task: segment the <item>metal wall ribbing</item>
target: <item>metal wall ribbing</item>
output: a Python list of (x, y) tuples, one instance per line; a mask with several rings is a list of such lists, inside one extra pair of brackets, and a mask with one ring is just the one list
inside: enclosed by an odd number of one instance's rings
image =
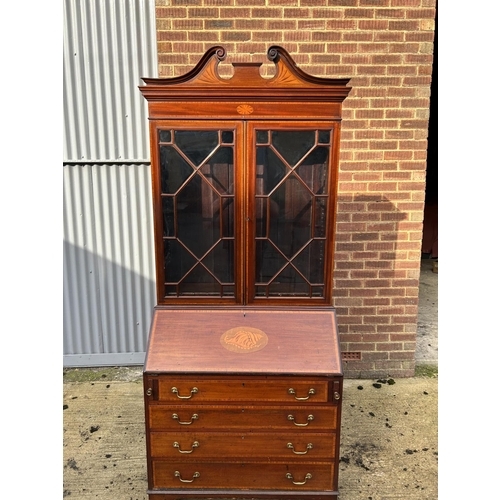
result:
[(64, 364), (68, 366), (126, 364), (142, 363), (144, 356), (152, 309), (155, 305), (154, 266), (148, 132), (146, 103), (138, 89), (142, 76), (157, 77), (157, 63), (154, 0), (64, 0), (64, 157), (63, 161), (64, 193)]
[(154, 0), (64, 0), (64, 161), (120, 161), (137, 160), (147, 161), (149, 157), (147, 129), (144, 125), (146, 117), (146, 104), (137, 87), (141, 83), (140, 76), (157, 76), (155, 19), (154, 14)]

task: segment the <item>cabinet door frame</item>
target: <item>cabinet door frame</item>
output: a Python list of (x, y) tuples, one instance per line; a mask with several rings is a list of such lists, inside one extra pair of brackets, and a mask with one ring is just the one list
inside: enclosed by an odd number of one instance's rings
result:
[[(307, 120), (302, 121), (249, 120), (246, 125), (247, 164), (246, 173), (245, 213), (246, 231), (245, 238), (247, 242), (246, 247), (247, 252), (245, 261), (246, 265), (245, 276), (247, 277), (245, 293), (247, 305), (290, 306), (314, 306), (331, 305), (333, 289), (333, 260), (335, 243), (334, 238), (335, 234), (338, 172), (336, 167), (338, 163), (338, 152), (340, 129), (340, 120)], [(324, 292), (322, 297), (293, 297), (289, 296), (277, 297), (257, 297), (255, 292), (256, 276), (256, 205), (255, 201), (256, 187), (256, 152), (257, 148), (256, 139), (257, 130), (281, 131), (330, 130), (329, 155), (327, 164), (328, 186), (327, 195), (325, 233), (325, 251), (323, 269), (323, 284)]]
[[(244, 184), (243, 180), (244, 156), (243, 140), (244, 142), (243, 123), (237, 120), (155, 120), (150, 122), (150, 131), (152, 158), (152, 183), (155, 241), (156, 281), (157, 301), (159, 305), (181, 304), (190, 305), (202, 304), (239, 305), (243, 303), (243, 246), (244, 238), (243, 209), (242, 205)], [(197, 131), (234, 130), (234, 155), (233, 159), (234, 199), (234, 296), (167, 296), (165, 291), (166, 275), (165, 277), (164, 236), (164, 225), (163, 218), (161, 176), (160, 146), (159, 135), (160, 131), (166, 129), (184, 131)]]

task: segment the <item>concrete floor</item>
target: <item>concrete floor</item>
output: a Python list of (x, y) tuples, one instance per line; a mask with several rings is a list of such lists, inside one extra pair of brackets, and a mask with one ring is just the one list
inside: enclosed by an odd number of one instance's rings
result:
[[(341, 436), (339, 485), (339, 500), (377, 500), (406, 499), (433, 500), (438, 498), (437, 477), (438, 466), (437, 415), (438, 388), (437, 367), (437, 289), (438, 275), (432, 272), (432, 261), (422, 260), (416, 360), (419, 367), (414, 378), (391, 380), (345, 380)], [(147, 500), (144, 422), (141, 371), (139, 367), (138, 368), (70, 369), (64, 372), (63, 403), (64, 428), (63, 433), (63, 497), (68, 499), (133, 500)]]
[(433, 268), (437, 265), (437, 260), (433, 259), (425, 259), (421, 261), (421, 271), (419, 285), (419, 305), (417, 323), (417, 337), (415, 358), (417, 365), (425, 365), (438, 366), (438, 274), (433, 272)]

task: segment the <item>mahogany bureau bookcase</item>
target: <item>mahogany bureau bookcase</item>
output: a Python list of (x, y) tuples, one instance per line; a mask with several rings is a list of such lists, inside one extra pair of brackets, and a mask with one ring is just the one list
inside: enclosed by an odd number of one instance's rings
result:
[(227, 55), (223, 47), (211, 47), (191, 72), (177, 78), (145, 79), (140, 89), (148, 103), (150, 128), (157, 301), (152, 320), (144, 368), (144, 385), (149, 499), (194, 498), (337, 499), (343, 375), (335, 311), (331, 306), (336, 195), (342, 101), (349, 95), (348, 79), (315, 78), (299, 69), (284, 48), (272, 46), (267, 57), (275, 64), (273, 77), (261, 77), (261, 63), (232, 63), (233, 75), (223, 79), (218, 68)]

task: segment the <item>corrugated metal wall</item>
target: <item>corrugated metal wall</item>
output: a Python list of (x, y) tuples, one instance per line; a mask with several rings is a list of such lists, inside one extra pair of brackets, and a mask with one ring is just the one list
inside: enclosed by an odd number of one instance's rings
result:
[(64, 190), (64, 366), (139, 364), (143, 362), (152, 309), (155, 304), (153, 233), (147, 117), (147, 104), (138, 90), (142, 76), (157, 77), (157, 62), (154, 0), (64, 0), (64, 158), (63, 162)]

